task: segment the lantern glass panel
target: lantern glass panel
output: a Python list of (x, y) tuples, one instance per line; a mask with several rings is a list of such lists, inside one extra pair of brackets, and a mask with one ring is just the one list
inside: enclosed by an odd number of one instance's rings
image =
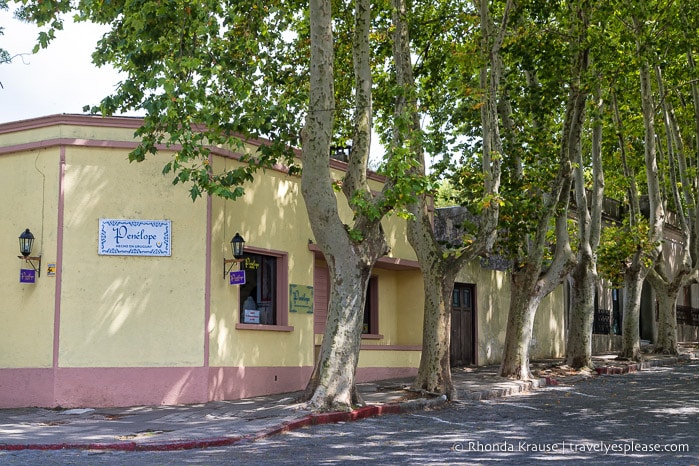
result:
[(31, 254), (32, 245), (33, 247), (34, 235), (27, 228), (19, 237), (20, 252), (25, 258)]

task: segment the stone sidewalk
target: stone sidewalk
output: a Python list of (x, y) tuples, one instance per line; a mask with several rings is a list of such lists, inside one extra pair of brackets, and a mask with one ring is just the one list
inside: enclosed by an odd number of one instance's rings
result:
[[(244, 399), (183, 406), (149, 406), (122, 408), (78, 409), (58, 410), (37, 408), (7, 409), (0, 410), (0, 450), (47, 450), (72, 449), (117, 450), (128, 451), (189, 449), (231, 445), (258, 439), (311, 425), (353, 421), (368, 417), (441, 407), (448, 403), (445, 397), (414, 398), (416, 394), (405, 390), (413, 379), (395, 379), (358, 385), (367, 406), (345, 413), (311, 413), (296, 401), (300, 393), (289, 393)], [(550, 385), (571, 384), (584, 378), (595, 377), (596, 373), (576, 373), (561, 367), (562, 360), (548, 360), (531, 363), (532, 372), (541, 376), (528, 382), (509, 380), (497, 377), (497, 366), (458, 368), (453, 370), (453, 379), (460, 400), (481, 400), (512, 395)], [(637, 364), (617, 362), (610, 356), (596, 357), (597, 373), (608, 374), (631, 372), (654, 366), (675, 364), (684, 359), (697, 358), (696, 354), (688, 352), (678, 357), (648, 355), (646, 361)]]

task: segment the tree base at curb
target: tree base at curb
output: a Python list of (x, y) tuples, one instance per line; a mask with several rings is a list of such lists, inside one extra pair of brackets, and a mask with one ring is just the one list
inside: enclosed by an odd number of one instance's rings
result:
[(663, 347), (656, 347), (653, 351), (654, 354), (657, 354), (673, 356), (678, 356), (680, 353), (677, 347), (671, 347), (667, 348)]
[(640, 351), (628, 352), (624, 352), (620, 353), (617, 357), (616, 360), (621, 361), (625, 361), (642, 362), (644, 359), (641, 352)]

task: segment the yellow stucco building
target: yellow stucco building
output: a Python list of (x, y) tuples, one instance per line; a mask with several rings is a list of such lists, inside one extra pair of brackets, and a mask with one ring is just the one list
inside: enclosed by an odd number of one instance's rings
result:
[[(206, 197), (192, 202), (186, 189), (161, 173), (170, 154), (166, 148), (142, 163), (128, 163), (128, 153), (138, 145), (133, 135), (142, 121), (137, 118), (108, 118), (74, 115), (58, 115), (0, 125), (0, 181), (4, 202), (0, 204), (3, 299), (0, 308), (0, 407), (43, 406), (114, 406), (192, 403), (301, 390), (306, 385), (322, 337), (329, 285), (323, 257), (314, 243), (300, 189), (300, 178), (288, 175), (283, 169), (265, 171), (246, 190), (246, 195), (235, 202)], [(362, 381), (415, 374), (419, 363), (422, 328), (422, 280), (414, 254), (405, 237), (405, 221), (391, 216), (384, 223), (392, 255), (381, 259), (372, 275), (357, 378)], [(459, 277), (469, 290), (471, 360), (464, 363), (489, 364), (499, 361), (504, 337), (509, 282), (502, 272), (484, 271), (475, 265)], [(563, 354), (561, 292), (542, 305), (535, 338), (544, 356)], [(212, 166), (218, 171), (238, 163), (239, 154), (220, 149), (211, 156)], [(17, 237), (28, 228), (35, 237), (30, 261), (18, 257)], [(238, 232), (245, 240), (245, 256), (240, 264), (223, 262), (232, 257), (230, 240)], [(227, 268), (245, 270), (246, 284), (233, 284)], [(344, 165), (333, 161), (338, 179)], [(349, 219), (349, 207), (340, 205)], [(380, 190), (380, 178), (372, 180)]]

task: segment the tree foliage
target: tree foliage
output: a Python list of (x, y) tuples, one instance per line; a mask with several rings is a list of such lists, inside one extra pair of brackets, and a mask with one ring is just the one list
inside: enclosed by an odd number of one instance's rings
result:
[[(39, 46), (46, 47), (62, 25), (61, 14), (76, 11), (76, 20), (111, 25), (110, 29), (98, 43), (92, 59), (96, 65), (111, 64), (126, 75), (113, 94), (104, 98), (100, 105), (86, 110), (107, 115), (135, 110), (145, 112), (144, 124), (135, 134), (143, 141), (130, 155), (131, 161), (139, 161), (164, 146), (176, 148), (177, 154), (164, 168), (163, 172), (173, 174), (173, 183), (188, 183), (193, 200), (205, 193), (233, 199), (243, 194), (242, 184), (251, 181), (255, 171), (283, 160), (294, 169), (293, 147), (297, 146), (307, 102), (306, 55), (308, 37), (297, 27), (304, 15), (289, 9), (289, 2), (225, 2), (213, 1), (191, 2), (182, 0), (130, 2), (126, 1), (107, 2), (84, 0), (75, 5), (67, 1), (26, 2), (20, 15), (48, 28), (40, 33)], [(268, 141), (255, 155), (244, 159), (247, 164), (221, 173), (214, 172), (208, 164), (210, 148), (221, 146), (241, 151), (247, 139), (264, 138)]]
[(641, 218), (634, 226), (630, 225), (629, 219), (625, 217), (621, 225), (608, 225), (602, 231), (601, 243), (598, 251), (599, 257), (598, 264), (600, 268), (600, 276), (610, 282), (612, 286), (620, 288), (623, 284), (624, 274), (632, 257), (639, 251), (643, 258), (642, 262), (645, 267), (652, 267), (654, 259), (654, 251), (657, 245), (649, 241), (649, 225), (647, 219)]
[[(0, 64), (7, 63), (11, 61), (10, 52), (0, 47)], [(0, 0), (0, 10), (8, 10), (7, 0)], [(0, 36), (4, 36), (4, 27), (0, 26)]]

